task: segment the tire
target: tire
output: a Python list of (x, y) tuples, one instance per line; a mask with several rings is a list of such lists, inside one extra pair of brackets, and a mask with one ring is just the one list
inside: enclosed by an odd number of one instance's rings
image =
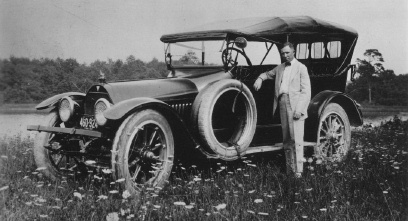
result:
[(201, 105), (203, 97), (203, 95), (205, 95), (209, 92), (206, 92), (208, 89), (214, 82), (212, 82), (201, 90), (196, 97), (192, 105), (191, 112), (191, 118), (192, 128), (194, 133), (197, 134), (199, 133), (198, 128), (198, 117), (199, 109)]
[[(73, 171), (69, 169), (76, 165), (73, 158), (68, 157), (64, 155), (54, 153), (43, 146), (50, 146), (54, 149), (60, 148), (59, 144), (58, 139), (54, 133), (44, 132), (39, 132), (35, 140), (33, 153), (36, 165), (45, 176), (54, 181), (58, 180), (65, 176)], [(64, 124), (59, 120), (58, 114), (54, 111), (44, 117), (43, 122), (48, 122), (47, 126), (59, 127)]]
[(317, 144), (315, 148), (315, 154), (316, 158), (321, 158), (325, 163), (332, 162), (339, 162), (343, 160), (347, 154), (350, 148), (351, 138), (351, 132), (350, 123), (347, 115), (343, 108), (339, 104), (335, 103), (331, 103), (326, 106), (320, 118), (317, 134)]
[(246, 151), (252, 140), (255, 132), (257, 120), (257, 114), (255, 101), (249, 89), (239, 81), (231, 79), (226, 79), (213, 83), (207, 90), (203, 91), (201, 98), (201, 103), (198, 108), (198, 122), (197, 120), (199, 135), (207, 151), (216, 154), (220, 158), (226, 160), (234, 160), (238, 158), (240, 154)]
[(123, 187), (131, 193), (137, 194), (142, 186), (146, 186), (163, 188), (170, 175), (174, 160), (174, 140), (171, 128), (168, 122), (164, 116), (155, 110), (148, 109), (139, 111), (129, 116), (121, 125), (116, 133), (113, 145), (112, 163), (112, 167), (115, 172), (116, 179), (124, 178)]

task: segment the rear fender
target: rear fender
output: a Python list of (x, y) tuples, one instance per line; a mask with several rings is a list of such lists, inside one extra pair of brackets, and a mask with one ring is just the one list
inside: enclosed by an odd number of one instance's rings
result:
[(38, 110), (47, 109), (47, 108), (55, 106), (59, 101), (60, 99), (64, 97), (69, 96), (74, 100), (84, 100), (82, 99), (86, 96), (85, 95), (84, 93), (76, 92), (66, 92), (68, 93), (64, 93), (53, 96), (43, 101), (35, 107)]
[(306, 127), (305, 132), (308, 131), (308, 133), (305, 133), (305, 140), (310, 141), (316, 141), (316, 134), (317, 128), (319, 124), (319, 120), (324, 110), (329, 103), (336, 103), (340, 105), (344, 109), (347, 114), (349, 119), (352, 126), (361, 126), (363, 123), (361, 110), (359, 108), (356, 102), (346, 94), (338, 91), (331, 91), (327, 90), (321, 92), (315, 96), (314, 96), (309, 105), (308, 109), (308, 113), (309, 117), (306, 119), (305, 126)]

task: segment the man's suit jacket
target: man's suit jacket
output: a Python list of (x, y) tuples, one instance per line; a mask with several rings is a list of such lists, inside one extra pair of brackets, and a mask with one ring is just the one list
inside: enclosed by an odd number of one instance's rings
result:
[[(291, 107), (294, 112), (299, 112), (303, 115), (299, 120), (303, 120), (307, 118), (307, 109), (310, 101), (311, 93), (310, 79), (308, 73), (307, 69), (305, 65), (296, 60), (295, 62), (292, 62), (292, 68), (289, 80), (289, 98)], [(259, 77), (263, 80), (276, 78), (275, 83), (275, 88), (273, 109), (273, 113), (275, 113), (278, 103), (278, 98), (283, 75), (285, 68), (285, 63), (279, 65), (272, 70), (261, 74)]]

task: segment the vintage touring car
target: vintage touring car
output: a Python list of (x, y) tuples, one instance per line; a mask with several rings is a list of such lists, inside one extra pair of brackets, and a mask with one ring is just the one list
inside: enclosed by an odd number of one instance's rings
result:
[(198, 151), (205, 157), (226, 160), (236, 160), (245, 155), (278, 150), (282, 149), (282, 137), (279, 117), (272, 115), (274, 84), (273, 80), (265, 81), (260, 91), (255, 91), (252, 86), (260, 73), (270, 70), (282, 62), (278, 51), (284, 42), (290, 41), (296, 46), (296, 58), (307, 66), (311, 81), (312, 95), (305, 127), (305, 146), (314, 150), (314, 155), (328, 161), (341, 160), (349, 149), (351, 136), (350, 125), (362, 125), (361, 111), (355, 101), (344, 93), (348, 74), (353, 78), (355, 66), (350, 63), (358, 35), (352, 28), (306, 16), (294, 17), (271, 17), (239, 19), (218, 22), (180, 33), (163, 35), (161, 39), (165, 46), (165, 58), (169, 73), (167, 78), (157, 79), (120, 81), (106, 83), (102, 77), (100, 83), (91, 87), (87, 93), (69, 92), (53, 96), (37, 105), (37, 109), (52, 109), (43, 125), (29, 125), (28, 130), (39, 131), (34, 150), (36, 164), (48, 178), (57, 179), (76, 170), (82, 172), (94, 169), (110, 168), (116, 179), (125, 178), (124, 187), (133, 192), (141, 185), (162, 187), (168, 179), (176, 157), (190, 157), (193, 151)]

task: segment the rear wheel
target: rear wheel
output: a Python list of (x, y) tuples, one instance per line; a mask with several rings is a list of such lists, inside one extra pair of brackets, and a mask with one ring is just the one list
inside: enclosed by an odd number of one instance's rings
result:
[(124, 178), (124, 188), (134, 194), (138, 192), (141, 186), (145, 185), (149, 186), (162, 188), (169, 177), (172, 169), (174, 158), (174, 140), (170, 125), (163, 115), (154, 110), (146, 109), (135, 113), (129, 116), (122, 124), (116, 134), (113, 146), (112, 166), (115, 170), (117, 179)]
[(351, 134), (350, 123), (347, 115), (343, 108), (338, 104), (334, 103), (330, 103), (324, 110), (319, 123), (317, 138), (317, 144), (315, 150), (315, 157), (320, 158), (325, 162), (338, 162), (343, 160), (350, 148)]

